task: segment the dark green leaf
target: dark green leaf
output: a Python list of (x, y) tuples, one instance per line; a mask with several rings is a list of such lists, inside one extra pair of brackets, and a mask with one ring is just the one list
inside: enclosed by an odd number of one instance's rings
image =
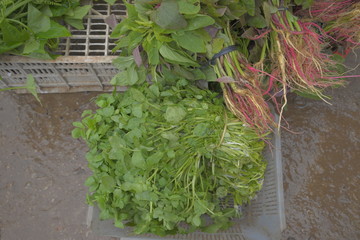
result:
[(91, 5), (82, 5), (84, 6), (79, 6), (73, 9), (72, 13), (70, 14), (69, 15), (69, 11), (66, 15), (73, 19), (75, 19), (82, 20), (87, 14), (91, 8)]
[(187, 26), (187, 23), (185, 19), (179, 12), (179, 8), (176, 0), (166, 0), (161, 3), (160, 7), (156, 10), (155, 17), (155, 23), (165, 29), (173, 29), (171, 30), (181, 29)]
[(189, 21), (188, 25), (186, 28), (186, 30), (190, 30), (189, 31), (198, 29), (206, 27), (211, 25), (215, 23), (215, 20), (212, 18), (208, 16), (204, 15), (198, 15), (194, 18), (191, 18)]
[(41, 102), (37, 94), (36, 84), (35, 81), (34, 77), (30, 74), (28, 74), (27, 77), (27, 79), (25, 87), (27, 90), (28, 91), (34, 96), (39, 103), (41, 103)]
[(112, 62), (113, 65), (120, 70), (123, 70), (130, 67), (130, 66), (134, 64), (134, 57), (132, 56), (126, 56), (128, 57), (122, 56), (118, 56), (120, 57), (115, 58)]
[(116, 184), (115, 183), (114, 179), (110, 176), (103, 176), (101, 179), (102, 186), (106, 191), (111, 192), (114, 190)]
[(63, 26), (52, 20), (51, 21), (49, 30), (40, 32), (35, 35), (39, 38), (49, 39), (53, 38), (66, 37), (71, 36), (71, 34), (67, 28)]
[(153, 166), (155, 165), (163, 158), (164, 154), (163, 152), (157, 152), (153, 154), (146, 159), (146, 161), (149, 166)]
[(177, 123), (181, 121), (181, 120), (185, 118), (186, 114), (186, 112), (182, 107), (178, 106), (168, 106), (166, 112), (164, 116), (165, 120), (171, 123)]
[(173, 49), (168, 46), (169, 45), (163, 44), (160, 48), (159, 50), (161, 55), (166, 59), (171, 61), (176, 62), (180, 64), (190, 64), (194, 66), (199, 66), (198, 63), (197, 63), (191, 59), (177, 52)]
[(28, 15), (27, 23), (29, 27), (34, 33), (47, 32), (50, 28), (51, 27), (50, 18), (41, 12), (35, 7), (31, 4), (29, 4), (28, 7)]
[(200, 5), (199, 1), (195, 1), (181, 0), (182, 1), (178, 1), (179, 8), (179, 12), (183, 14), (197, 14), (200, 10)]
[(261, 28), (262, 28), (266, 27), (268, 23), (267, 23), (266, 19), (262, 16), (261, 15), (257, 15), (255, 16), (249, 17), (248, 22), (247, 22), (250, 27)]
[(241, 1), (245, 6), (247, 11), (250, 16), (255, 16), (256, 2), (255, 0), (243, 0)]
[(182, 34), (175, 34), (177, 33), (172, 34), (172, 38), (182, 47), (192, 52), (197, 53), (205, 53), (206, 51), (206, 47), (205, 43), (201, 37), (201, 36), (198, 35), (190, 31), (189, 31)]
[(132, 156), (131, 163), (134, 164), (132, 165), (141, 169), (145, 169), (146, 167), (145, 159), (144, 158), (141, 152), (142, 151), (135, 151)]
[(64, 19), (66, 23), (79, 30), (83, 30), (84, 28), (83, 22), (82, 19), (76, 19), (68, 17), (65, 17)]
[(0, 25), (2, 33), (2, 38), (3, 40), (8, 46), (15, 45), (25, 42), (28, 38), (29, 40), (29, 33), (26, 31), (16, 27), (8, 22), (9, 21), (5, 20)]

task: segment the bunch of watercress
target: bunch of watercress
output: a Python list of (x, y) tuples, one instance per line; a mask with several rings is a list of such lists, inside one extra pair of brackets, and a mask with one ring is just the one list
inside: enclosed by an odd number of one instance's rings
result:
[(34, 1), (26, 0), (2, 0), (0, 4), (0, 53), (9, 53), (43, 59), (51, 59), (57, 57), (51, 52), (57, 48), (59, 42), (59, 38), (72, 35), (64, 25), (64, 22), (78, 29), (84, 29), (82, 20), (92, 6), (88, 5), (80, 6), (80, 0), (38, 0)]
[(212, 232), (230, 227), (232, 217), (238, 216), (237, 206), (248, 202), (261, 188), (266, 164), (262, 159), (263, 143), (254, 131), (246, 127), (226, 109), (221, 98), (215, 93), (188, 85), (185, 80), (178, 80), (176, 86), (165, 87), (161, 84), (144, 85), (129, 88), (126, 92), (100, 95), (96, 100), (99, 109), (94, 112), (87, 110), (82, 114), (83, 120), (73, 124), (77, 127), (72, 133), (75, 138), (81, 137), (85, 139), (90, 149), (86, 156), (90, 167), (94, 174), (86, 180), (86, 184), (91, 189), (87, 199), (90, 204), (96, 202), (101, 211), (100, 218), (105, 219), (115, 219), (115, 226), (122, 228), (126, 225), (134, 227), (134, 232), (138, 234), (150, 232), (159, 235), (191, 232), (196, 229)]

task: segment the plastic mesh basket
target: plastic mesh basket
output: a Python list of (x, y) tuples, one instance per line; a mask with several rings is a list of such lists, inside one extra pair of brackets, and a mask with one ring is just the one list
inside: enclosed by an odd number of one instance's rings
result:
[(113, 226), (113, 221), (109, 220), (103, 221), (99, 221), (99, 211), (97, 207), (89, 207), (87, 223), (95, 233), (106, 236), (117, 237), (123, 240), (173, 240), (177, 239), (188, 240), (275, 240), (281, 238), (281, 232), (286, 228), (285, 220), (283, 190), (282, 171), (281, 148), (280, 135), (274, 134), (273, 141), (274, 149), (265, 151), (265, 157), (268, 162), (267, 170), (266, 170), (263, 189), (258, 193), (256, 198), (251, 201), (249, 205), (243, 208), (243, 218), (239, 219), (234, 219), (234, 226), (226, 231), (215, 233), (209, 233), (197, 232), (185, 235), (177, 235), (166, 237), (159, 237), (151, 234), (134, 236), (131, 228), (120, 229)]
[(118, 1), (113, 5), (109, 5), (103, 1), (89, 1), (83, 1), (84, 4), (89, 4), (93, 6), (87, 17), (84, 18), (85, 30), (78, 30), (69, 26), (72, 36), (67, 38), (60, 39), (59, 48), (56, 53), (62, 56), (54, 60), (40, 60), (16, 56), (0, 55), (0, 75), (2, 79), (0, 82), (0, 88), (5, 87), (14, 87), (23, 86), (26, 81), (27, 74), (33, 75), (39, 88), (39, 92), (67, 92), (90, 91), (104, 91), (112, 89), (110, 82), (112, 77), (119, 71), (112, 66), (111, 62), (119, 54), (111, 51), (115, 46), (115, 39), (110, 39), (111, 29), (103, 20), (113, 14), (119, 22), (122, 17), (126, 15), (126, 9), (122, 1)]

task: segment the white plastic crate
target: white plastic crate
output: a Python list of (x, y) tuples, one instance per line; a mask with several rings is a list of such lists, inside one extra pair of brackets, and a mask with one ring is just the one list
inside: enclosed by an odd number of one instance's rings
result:
[(197, 232), (185, 235), (177, 235), (165, 237), (159, 237), (151, 234), (141, 235), (134, 235), (131, 228), (120, 229), (113, 226), (113, 220), (99, 221), (99, 208), (90, 206), (88, 211), (87, 224), (93, 231), (99, 235), (114, 237), (124, 240), (189, 240), (276, 240), (281, 239), (281, 233), (286, 227), (285, 219), (283, 189), (282, 166), (280, 134), (274, 134), (272, 143), (274, 147), (270, 152), (269, 147), (265, 153), (265, 159), (269, 162), (266, 170), (263, 188), (257, 195), (256, 199), (252, 200), (249, 205), (244, 207), (243, 212), (243, 217), (240, 219), (234, 219), (234, 226), (226, 231), (215, 233), (209, 233)]
[(111, 79), (118, 71), (110, 62), (120, 53), (113, 53), (112, 50), (115, 46), (115, 39), (110, 39), (111, 29), (103, 20), (113, 14), (119, 22), (122, 17), (126, 15), (126, 9), (122, 1), (118, 1), (113, 5), (109, 5), (105, 2), (100, 0), (96, 1), (89, 0), (82, 3), (89, 4), (93, 6), (88, 15), (84, 19), (85, 30), (78, 30), (69, 26), (72, 36), (67, 38), (60, 39), (59, 49), (56, 53), (62, 56), (54, 60), (41, 60), (18, 56), (0, 55), (0, 75), (2, 79), (0, 82), (0, 88), (7, 87), (16, 87), (25, 85), (27, 74), (32, 74), (34, 77), (41, 93), (54, 92), (102, 91), (112, 90), (112, 87), (110, 83)]

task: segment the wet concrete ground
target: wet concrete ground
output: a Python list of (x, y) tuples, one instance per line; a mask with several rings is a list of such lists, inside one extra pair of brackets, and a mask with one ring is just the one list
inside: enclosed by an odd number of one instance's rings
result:
[[(0, 240), (7, 240), (90, 239), (109, 240), (94, 235), (86, 226), (87, 206), (85, 202), (86, 187), (82, 183), (90, 175), (85, 158), (86, 147), (84, 143), (71, 138), (72, 122), (80, 119), (81, 112), (93, 105), (88, 101), (97, 94), (57, 94), (41, 95), (42, 107), (31, 96), (0, 92)], [(329, 92), (333, 98), (330, 105), (317, 101), (292, 96), (285, 115), (291, 130), (299, 133), (295, 134), (282, 132), (285, 202), (287, 227), (283, 235), (283, 240), (347, 240), (360, 239), (360, 159), (360, 78), (351, 80), (346, 87)], [(359, 61), (353, 58), (352, 65)]]

